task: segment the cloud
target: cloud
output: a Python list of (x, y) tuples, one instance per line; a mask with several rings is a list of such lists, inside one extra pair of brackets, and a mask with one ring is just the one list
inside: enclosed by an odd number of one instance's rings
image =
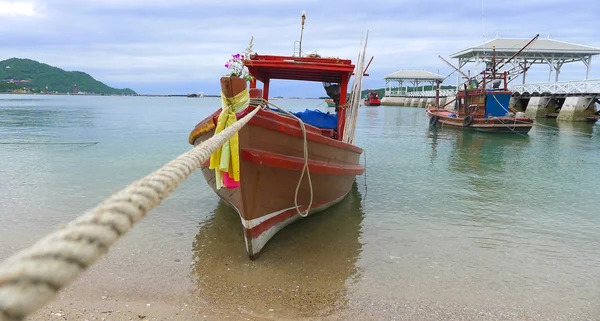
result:
[(35, 4), (31, 2), (13, 1), (0, 1), (0, 16), (33, 16), (37, 14), (36, 8)]
[[(343, 7), (338, 3), (313, 0), (286, 2), (271, 0), (244, 1), (150, 0), (120, 0), (86, 1), (49, 0), (28, 2), (27, 9), (18, 12), (34, 12), (25, 19), (0, 14), (7, 19), (0, 19), (0, 30), (17, 30), (17, 32), (4, 32), (0, 40), (2, 59), (13, 57), (30, 58), (69, 70), (81, 70), (110, 85), (130, 87), (140, 92), (164, 93), (175, 90), (179, 93), (204, 91), (218, 93), (218, 78), (227, 71), (223, 65), (232, 53), (242, 52), (252, 35), (257, 53), (291, 55), (294, 50), (294, 42), (300, 37), (300, 14), (305, 9), (307, 17), (303, 38), (303, 50), (308, 53), (315, 51), (322, 55), (356, 59), (362, 32), (369, 30), (368, 54), (375, 57), (369, 69), (370, 77), (364, 81), (364, 88), (384, 87), (383, 76), (400, 69), (423, 69), (447, 75), (453, 70), (436, 56), (446, 56), (497, 36), (531, 38), (538, 32), (544, 36), (549, 32), (554, 39), (600, 47), (600, 39), (594, 15), (600, 8), (596, 1), (583, 1), (575, 8), (571, 2), (555, 0), (508, 1), (484, 2), (483, 21), (481, 4), (453, 2), (444, 0), (418, 3), (403, 1), (345, 1)], [(317, 86), (301, 86), (302, 91), (285, 83), (273, 87), (274, 94), (322, 96), (322, 89)], [(561, 79), (578, 79), (584, 76), (583, 66), (564, 66)], [(528, 73), (528, 81), (547, 81), (548, 67), (538, 66)], [(600, 68), (595, 68), (591, 75), (600, 78)], [(0, 2), (0, 9), (6, 3), (14, 4), (26, 2)], [(451, 76), (448, 81), (455, 82), (456, 76)], [(579, 9), (576, 15), (567, 12)]]

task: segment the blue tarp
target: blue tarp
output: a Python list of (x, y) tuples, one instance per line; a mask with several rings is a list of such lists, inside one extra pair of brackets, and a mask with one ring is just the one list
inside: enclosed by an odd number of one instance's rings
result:
[(496, 117), (505, 116), (509, 109), (508, 108), (511, 95), (510, 93), (500, 93), (488, 92), (486, 99), (486, 118), (491, 115), (492, 117)]
[[(330, 112), (325, 113), (319, 110), (311, 110), (307, 109), (302, 112), (296, 112), (292, 113), (297, 117), (301, 119), (305, 123), (317, 127), (317, 128), (330, 129), (337, 130), (337, 121), (338, 119), (337, 114), (328, 113)], [(274, 108), (269, 108), (273, 111), (277, 112), (282, 113), (282, 111), (278, 109)]]
[(305, 123), (319, 128), (328, 129), (337, 129), (337, 121), (338, 119), (337, 114), (325, 113), (318, 110), (311, 110), (307, 109), (303, 112), (297, 112), (293, 114), (298, 117)]

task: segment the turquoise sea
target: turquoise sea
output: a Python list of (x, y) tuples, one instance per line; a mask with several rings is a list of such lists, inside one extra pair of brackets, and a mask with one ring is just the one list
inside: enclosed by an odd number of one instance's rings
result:
[[(380, 106), (360, 108), (356, 144), (365, 149), (367, 174), (358, 177), (352, 193), (336, 207), (287, 227), (271, 240), (258, 260), (250, 262), (245, 253), (239, 218), (208, 187), (198, 171), (111, 249), (110, 253), (64, 291), (55, 305), (62, 308), (86, 306), (95, 301), (111, 301), (117, 307), (141, 302), (141, 310), (159, 305), (184, 307), (203, 317), (265, 319), (296, 318), (435, 320), (440, 319), (597, 320), (600, 312), (600, 125), (541, 119), (527, 136), (486, 134), (449, 129), (429, 129), (424, 109)], [(217, 98), (187, 98), (0, 95), (0, 260), (29, 245), (137, 179), (143, 177), (192, 147), (186, 141), (195, 124), (220, 106)], [(281, 99), (273, 102), (292, 111), (314, 108), (331, 111), (318, 99)]]

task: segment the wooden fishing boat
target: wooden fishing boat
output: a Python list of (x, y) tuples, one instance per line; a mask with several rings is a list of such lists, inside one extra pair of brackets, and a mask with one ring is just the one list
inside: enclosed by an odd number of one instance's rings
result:
[[(252, 260), (258, 256), (269, 239), (287, 225), (301, 218), (324, 210), (339, 202), (348, 194), (357, 175), (361, 175), (365, 169), (359, 162), (363, 149), (348, 142), (348, 135), (353, 135), (353, 130), (349, 130), (347, 114), (352, 112), (353, 102), (348, 106), (347, 88), (351, 77), (355, 71), (355, 65), (349, 60), (334, 58), (324, 58), (252, 54), (244, 63), (254, 80), (250, 82), (249, 97), (268, 99), (270, 81), (276, 79), (323, 82), (329, 96), (340, 103), (334, 115), (308, 110), (292, 115), (273, 108), (265, 108), (251, 99), (249, 106), (235, 116), (240, 119), (256, 108), (261, 109), (238, 133), (239, 171), (239, 182), (228, 187), (219, 187), (217, 183), (216, 170), (211, 168), (209, 162), (202, 165), (202, 171), (207, 182), (217, 195), (233, 208), (240, 216), (248, 255)], [(214, 135), (221, 108), (199, 123), (190, 134), (189, 142), (196, 146)], [(222, 77), (221, 81), (222, 95), (227, 98), (234, 97), (245, 90), (246, 80), (234, 77)], [(303, 131), (299, 118), (305, 123), (305, 140)], [(360, 72), (364, 64), (359, 62), (356, 67)], [(306, 163), (309, 174), (302, 175)], [(362, 77), (364, 71), (355, 76), (354, 86), (358, 77)], [(257, 82), (263, 83), (263, 88), (257, 88)], [(355, 104), (358, 109), (360, 96)]]
[(426, 114), (429, 119), (430, 126), (447, 126), (474, 130), (479, 131), (497, 133), (512, 133), (527, 134), (533, 126), (534, 122), (533, 118), (524, 117), (523, 113), (510, 114), (509, 109), (509, 103), (512, 93), (505, 87), (501, 89), (493, 90), (488, 90), (484, 87), (480, 88), (459, 90), (457, 94), (457, 108), (454, 110), (447, 110), (436, 105), (427, 107)]
[(327, 107), (336, 107), (336, 103), (331, 99), (326, 99), (325, 102), (327, 105)]
[[(509, 104), (512, 93), (508, 88), (507, 75), (506, 71), (500, 72), (500, 68), (508, 63), (512, 58), (504, 61), (500, 67), (497, 66), (495, 56), (495, 48), (492, 48), (492, 60), (488, 62), (485, 70), (475, 77), (463, 76), (468, 79), (462, 89), (458, 90), (456, 100), (448, 103), (455, 103), (455, 110), (447, 110), (439, 104), (439, 88), (442, 81), (437, 81), (435, 105), (426, 107), (426, 115), (429, 120), (429, 125), (433, 127), (438, 126), (447, 126), (493, 133), (508, 133), (527, 134), (534, 125), (534, 118), (524, 117), (524, 113), (517, 112), (513, 113), (509, 108)], [(538, 37), (536, 36), (512, 57), (517, 55)], [(459, 73), (460, 70), (454, 67)]]
[(367, 96), (364, 100), (364, 102), (363, 102), (365, 106), (380, 106), (381, 102), (380, 97), (379, 99), (378, 93), (374, 91), (370, 91)]

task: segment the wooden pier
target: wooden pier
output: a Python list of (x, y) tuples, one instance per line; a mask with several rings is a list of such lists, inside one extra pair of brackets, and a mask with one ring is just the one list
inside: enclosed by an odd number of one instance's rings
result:
[[(513, 67), (508, 76), (512, 75), (511, 82), (520, 78), (521, 84), (511, 86), (514, 95), (511, 100), (510, 109), (525, 112), (526, 117), (554, 117), (558, 120), (567, 121), (596, 121), (598, 111), (596, 105), (600, 96), (600, 80), (588, 79), (590, 75), (592, 56), (600, 54), (599, 48), (559, 41), (549, 38), (536, 40), (525, 50), (516, 55), (522, 45), (528, 39), (510, 38), (497, 38), (477, 46), (465, 49), (449, 56), (458, 60), (460, 69), (468, 63), (487, 63), (489, 59), (489, 54), (494, 47), (497, 60), (506, 60), (514, 56), (511, 62)], [(580, 81), (573, 81), (559, 82), (559, 77), (563, 64), (582, 63), (586, 66), (585, 80)], [(534, 65), (547, 65), (549, 69), (548, 82), (531, 84), (526, 83), (527, 72)], [(457, 82), (461, 81), (457, 77)]]

